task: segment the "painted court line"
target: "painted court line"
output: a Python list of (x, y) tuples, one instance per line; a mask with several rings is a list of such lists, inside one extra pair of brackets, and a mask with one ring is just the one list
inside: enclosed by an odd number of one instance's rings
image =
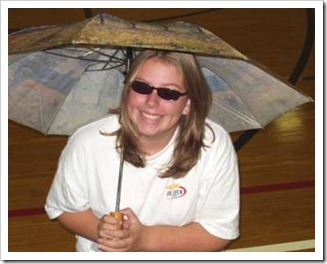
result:
[[(241, 189), (241, 194), (252, 194), (269, 192), (285, 190), (303, 188), (307, 188), (314, 187), (315, 185), (315, 180), (310, 180), (312, 181), (290, 182), (282, 183), (278, 184), (266, 185), (255, 186), (243, 187)], [(8, 215), (9, 217), (13, 217), (28, 216), (45, 214), (44, 208), (26, 208), (28, 209), (23, 209), (9, 210)]]
[(45, 212), (44, 208), (40, 208), (42, 207), (38, 208), (29, 208), (25, 209), (9, 210), (8, 215), (8, 217), (12, 217), (29, 216), (33, 216), (43, 214), (45, 214)]
[(234, 249), (228, 250), (225, 251), (227, 252), (284, 252), (297, 251), (316, 248), (315, 247), (315, 239), (310, 239), (312, 240), (306, 240), (294, 242), (285, 243), (275, 244), (260, 246), (241, 248)]
[(256, 186), (242, 187), (241, 189), (241, 193), (244, 194), (250, 194), (266, 192), (278, 191), (282, 190), (291, 189), (303, 188), (314, 187), (315, 185), (315, 181), (313, 180), (308, 180), (310, 181), (290, 182), (282, 183), (278, 184), (264, 185)]

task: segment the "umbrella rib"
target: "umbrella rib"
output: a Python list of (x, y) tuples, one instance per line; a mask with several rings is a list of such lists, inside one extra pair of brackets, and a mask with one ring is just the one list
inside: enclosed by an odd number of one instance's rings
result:
[[(57, 56), (65, 57), (78, 60), (82, 60), (92, 62), (101, 63), (105, 63), (105, 65), (101, 68), (103, 69), (99, 69), (93, 70), (89, 68), (96, 64), (90, 65), (85, 69), (88, 71), (93, 71), (110, 70), (123, 66), (125, 62), (125, 60), (116, 56), (120, 50), (121, 51), (123, 52), (122, 49), (116, 49), (114, 53), (111, 55), (108, 54), (100, 51), (102, 49), (98, 48), (94, 49), (90, 47), (89, 46), (89, 51), (80, 56), (75, 57), (71, 55), (63, 54), (59, 53), (49, 50), (45, 50), (46, 53)], [(101, 59), (94, 59), (88, 58), (86, 57), (90, 55), (96, 53), (103, 56), (104, 56), (108, 58), (107, 60)], [(110, 67), (107, 66), (109, 65)]]
[[(109, 55), (103, 52), (100, 52), (100, 48), (93, 51), (101, 55), (108, 57), (109, 59), (102, 68), (103, 69), (95, 70), (89, 69), (91, 65), (88, 66), (86, 70), (87, 71), (94, 71), (111, 70), (123, 66), (125, 62), (124, 59), (122, 59), (116, 56), (119, 51), (124, 51), (121, 49), (116, 49), (113, 55)], [(109, 65), (111, 67), (106, 67)]]
[[(105, 63), (105, 65), (100, 69), (89, 69), (93, 66), (97, 64), (94, 64), (88, 65), (86, 69), (85, 70), (85, 71), (94, 72), (99, 71), (112, 70), (120, 67), (124, 65), (124, 63), (114, 65), (110, 65), (110, 63)], [(109, 65), (111, 67), (106, 67)]]
[[(241, 119), (242, 119), (247, 122), (247, 120), (249, 121), (250, 119), (253, 123), (253, 121), (260, 125), (260, 127), (263, 127), (263, 123), (262, 125), (257, 119), (255, 115), (249, 110), (251, 109), (248, 105), (247, 103), (242, 100), (241, 99), (239, 95), (232, 87), (228, 85), (228, 83), (223, 76), (219, 75), (219, 76), (228, 86), (233, 92), (236, 97), (240, 100), (249, 112), (251, 114), (251, 118), (247, 115), (243, 114), (241, 111), (237, 111), (235, 108), (231, 108), (231, 107), (227, 105), (226, 110), (229, 109), (229, 112), (235, 115), (239, 115)], [(217, 74), (217, 72), (212, 68), (215, 68), (211, 61), (204, 58), (201, 58), (204, 63), (201, 63), (201, 67), (205, 67), (210, 70), (214, 73)], [(248, 62), (242, 59), (237, 59), (237, 60), (247, 62), (248, 64)], [(214, 97), (218, 100), (216, 101), (220, 101), (218, 97)], [(227, 65), (225, 65), (225, 67), (230, 67)]]
[(234, 108), (230, 107), (230, 106), (225, 104), (221, 104), (222, 100), (221, 101), (218, 97), (214, 97), (214, 99), (219, 105), (224, 106), (224, 110), (225, 110), (234, 116), (237, 116), (238, 118), (243, 120), (248, 123), (252, 123), (254, 122), (258, 124), (259, 124), (260, 127), (263, 127), (263, 123), (262, 125), (251, 113), (251, 118), (250, 116), (245, 114), (240, 111), (239, 111)]
[[(120, 51), (122, 50), (120, 49), (116, 49), (116, 50), (113, 55), (110, 55), (103, 52), (100, 52), (101, 49), (96, 49), (98, 50), (94, 50), (94, 51), (94, 53), (95, 52), (101, 55), (105, 56), (109, 58), (109, 62), (111, 61), (124, 62), (124, 59), (122, 59), (118, 57), (116, 57), (116, 54)], [(93, 49), (91, 48), (90, 48), (92, 50), (93, 52)]]
[(43, 118), (42, 103), (41, 96), (39, 96), (39, 110), (40, 114), (41, 128), (43, 132), (45, 130), (44, 125)]
[(45, 50), (44, 52), (52, 55), (64, 57), (74, 59), (87, 61), (94, 62), (103, 62), (105, 63), (109, 61), (106, 60), (102, 60), (98, 59), (100, 60), (86, 58), (80, 57), (75, 57), (67, 55), (54, 52), (53, 51)]

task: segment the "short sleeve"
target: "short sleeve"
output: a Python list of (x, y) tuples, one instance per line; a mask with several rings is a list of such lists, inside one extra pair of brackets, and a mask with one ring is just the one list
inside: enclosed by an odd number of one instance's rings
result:
[(195, 221), (199, 223), (212, 235), (225, 239), (236, 239), (239, 235), (239, 208), (240, 200), (238, 163), (236, 154), (229, 136), (226, 131), (215, 130), (215, 141), (211, 147), (206, 152), (203, 156), (203, 175), (201, 175), (201, 181), (198, 200), (196, 217)]
[(60, 157), (58, 167), (46, 201), (45, 209), (50, 219), (56, 218), (64, 212), (72, 212), (85, 211), (89, 206), (89, 202), (87, 189), (86, 168), (86, 150), (82, 145), (76, 144), (74, 139), (71, 139), (64, 149)]

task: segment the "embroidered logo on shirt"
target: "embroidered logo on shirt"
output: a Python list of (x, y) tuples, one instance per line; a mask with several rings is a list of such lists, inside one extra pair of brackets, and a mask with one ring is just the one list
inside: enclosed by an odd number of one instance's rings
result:
[(185, 187), (184, 187), (179, 184), (173, 183), (175, 184), (173, 184), (166, 186), (167, 191), (166, 193), (166, 197), (169, 199), (174, 199), (179, 198), (185, 195), (187, 191)]

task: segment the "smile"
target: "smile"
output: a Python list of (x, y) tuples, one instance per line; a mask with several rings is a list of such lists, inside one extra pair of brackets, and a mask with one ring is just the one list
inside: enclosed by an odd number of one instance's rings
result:
[(162, 116), (149, 114), (144, 112), (143, 112), (141, 113), (144, 118), (150, 121), (156, 121), (160, 119), (161, 117)]

